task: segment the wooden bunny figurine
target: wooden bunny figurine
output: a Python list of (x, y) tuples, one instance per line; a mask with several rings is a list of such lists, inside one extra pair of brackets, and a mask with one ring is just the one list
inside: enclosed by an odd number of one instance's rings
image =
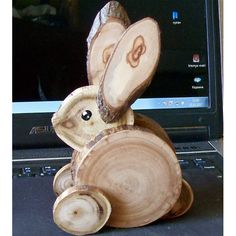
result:
[[(161, 218), (169, 219), (183, 214), (192, 206), (193, 196), (191, 188), (186, 181), (182, 180), (182, 175), (172, 142), (164, 130), (154, 121), (143, 115), (134, 113), (130, 106), (144, 91), (150, 83), (156, 70), (160, 54), (160, 31), (157, 22), (151, 18), (145, 18), (129, 26), (127, 15), (119, 3), (112, 1), (105, 6), (99, 14), (103, 14), (104, 18), (98, 16), (97, 30), (92, 30), (89, 38), (88, 63), (89, 86), (80, 88), (72, 92), (63, 102), (58, 111), (53, 115), (52, 122), (56, 133), (61, 139), (75, 150), (73, 154), (71, 163), (63, 167), (56, 175), (54, 181), (54, 190), (57, 196), (53, 209), (54, 222), (63, 230), (74, 235), (82, 235), (95, 233), (105, 225), (124, 228), (143, 226)], [(118, 10), (121, 14), (115, 14)]]

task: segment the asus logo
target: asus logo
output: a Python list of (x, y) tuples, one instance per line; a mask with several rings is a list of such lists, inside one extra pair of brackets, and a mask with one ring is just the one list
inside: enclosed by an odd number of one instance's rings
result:
[(36, 126), (32, 127), (29, 133), (29, 135), (35, 135), (44, 134), (55, 133), (54, 128), (53, 130), (53, 126), (49, 126), (45, 125), (46, 126)]

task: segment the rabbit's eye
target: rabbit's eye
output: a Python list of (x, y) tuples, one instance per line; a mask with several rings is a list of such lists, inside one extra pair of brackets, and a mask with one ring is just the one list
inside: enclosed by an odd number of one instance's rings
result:
[(84, 110), (81, 116), (82, 119), (86, 121), (87, 121), (91, 118), (92, 114), (93, 113), (89, 110), (85, 110), (85, 112)]

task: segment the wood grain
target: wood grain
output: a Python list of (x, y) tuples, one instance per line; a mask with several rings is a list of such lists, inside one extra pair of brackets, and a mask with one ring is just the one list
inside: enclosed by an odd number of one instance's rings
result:
[(72, 186), (73, 186), (73, 182), (71, 172), (71, 163), (68, 163), (59, 170), (56, 174), (54, 178), (53, 185), (53, 190), (56, 196), (58, 196), (67, 189)]
[(187, 181), (183, 179), (182, 182), (182, 186), (181, 193), (177, 201), (171, 210), (165, 215), (161, 218), (167, 220), (179, 217), (183, 215), (188, 212), (191, 207), (192, 207), (194, 199), (193, 191), (191, 187)]
[(101, 25), (97, 32), (94, 36), (88, 50), (87, 59), (87, 71), (89, 84), (99, 85), (100, 82), (104, 74), (105, 68), (110, 57), (113, 51), (116, 44), (124, 32), (126, 28), (123, 22), (119, 20), (115, 19), (112, 18), (105, 23)]
[(153, 132), (159, 137), (169, 144), (171, 148), (175, 151), (175, 148), (171, 140), (165, 130), (161, 127), (159, 123), (158, 123), (154, 120), (147, 116), (140, 113), (135, 112), (134, 115), (134, 125), (135, 125), (150, 129)]
[(125, 27), (126, 29), (130, 24), (130, 20), (127, 13), (120, 3), (116, 1), (109, 1), (97, 14), (95, 18), (89, 34), (87, 38), (88, 49), (89, 49), (92, 41), (95, 36), (99, 30), (101, 26), (111, 19), (115, 19), (121, 21)]
[(62, 193), (56, 200), (53, 207), (53, 215), (54, 221), (58, 226), (58, 227), (67, 232), (74, 235), (82, 235), (91, 234), (96, 232), (104, 226), (108, 219), (110, 215), (111, 211), (111, 206), (108, 200), (102, 192), (98, 189), (92, 186), (85, 185), (81, 186), (74, 186), (69, 188)]
[(58, 111), (53, 115), (52, 119), (52, 123), (55, 131), (58, 136), (62, 140), (71, 147), (77, 151), (81, 151), (85, 144), (95, 137), (99, 132), (105, 129), (125, 124), (132, 125), (134, 122), (134, 117), (133, 112), (130, 108), (119, 120), (108, 124), (103, 121), (100, 116), (97, 105), (96, 100), (97, 95), (98, 91), (98, 87), (94, 85), (83, 87), (77, 89), (70, 94), (63, 102)]
[(102, 119), (107, 123), (111, 122), (119, 118), (130, 106), (145, 90), (149, 85), (156, 70), (160, 54), (160, 30), (156, 21), (151, 18), (145, 18), (129, 26), (117, 44), (111, 56), (100, 84), (97, 101), (99, 109)]
[(137, 126), (124, 126), (106, 130), (102, 132), (81, 151), (82, 160), (76, 171), (75, 178), (75, 184), (87, 184), (95, 186), (102, 190), (108, 198), (111, 203), (113, 210), (108, 222), (108, 226), (120, 227), (125, 228), (142, 226), (157, 220), (171, 210), (178, 198), (180, 193), (182, 181), (181, 170), (175, 154), (170, 146), (164, 141), (148, 130)]

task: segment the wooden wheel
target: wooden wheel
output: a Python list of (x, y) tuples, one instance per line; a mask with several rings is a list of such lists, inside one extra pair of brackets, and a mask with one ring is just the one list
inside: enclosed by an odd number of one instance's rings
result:
[(57, 196), (58, 196), (68, 188), (74, 185), (73, 184), (71, 173), (71, 163), (68, 163), (59, 170), (56, 174), (54, 178), (53, 185), (53, 190), (56, 195)]
[(161, 218), (164, 219), (170, 219), (175, 218), (181, 216), (187, 212), (191, 207), (193, 203), (194, 197), (193, 192), (191, 187), (186, 180), (183, 179), (182, 182), (182, 188), (181, 193), (177, 201), (171, 211), (166, 214), (166, 215)]
[(152, 222), (158, 219), (170, 211), (177, 200), (181, 190), (182, 179), (180, 166), (174, 152), (168, 144), (148, 130), (138, 127), (128, 126), (106, 130), (101, 133), (91, 142), (86, 146), (81, 154), (82, 160), (75, 173), (75, 181), (78, 184), (86, 184), (96, 186), (104, 192), (111, 202), (112, 208), (112, 214), (107, 224), (111, 226), (124, 228), (141, 226)]
[(110, 204), (108, 200), (100, 190), (96, 188), (91, 186), (84, 185), (82, 186), (75, 186), (71, 187), (66, 190), (59, 196), (54, 204), (53, 211), (54, 222), (58, 225), (58, 227), (67, 232), (74, 235), (82, 235), (91, 234), (96, 232), (104, 226), (107, 221), (109, 217), (111, 212), (111, 208)]

